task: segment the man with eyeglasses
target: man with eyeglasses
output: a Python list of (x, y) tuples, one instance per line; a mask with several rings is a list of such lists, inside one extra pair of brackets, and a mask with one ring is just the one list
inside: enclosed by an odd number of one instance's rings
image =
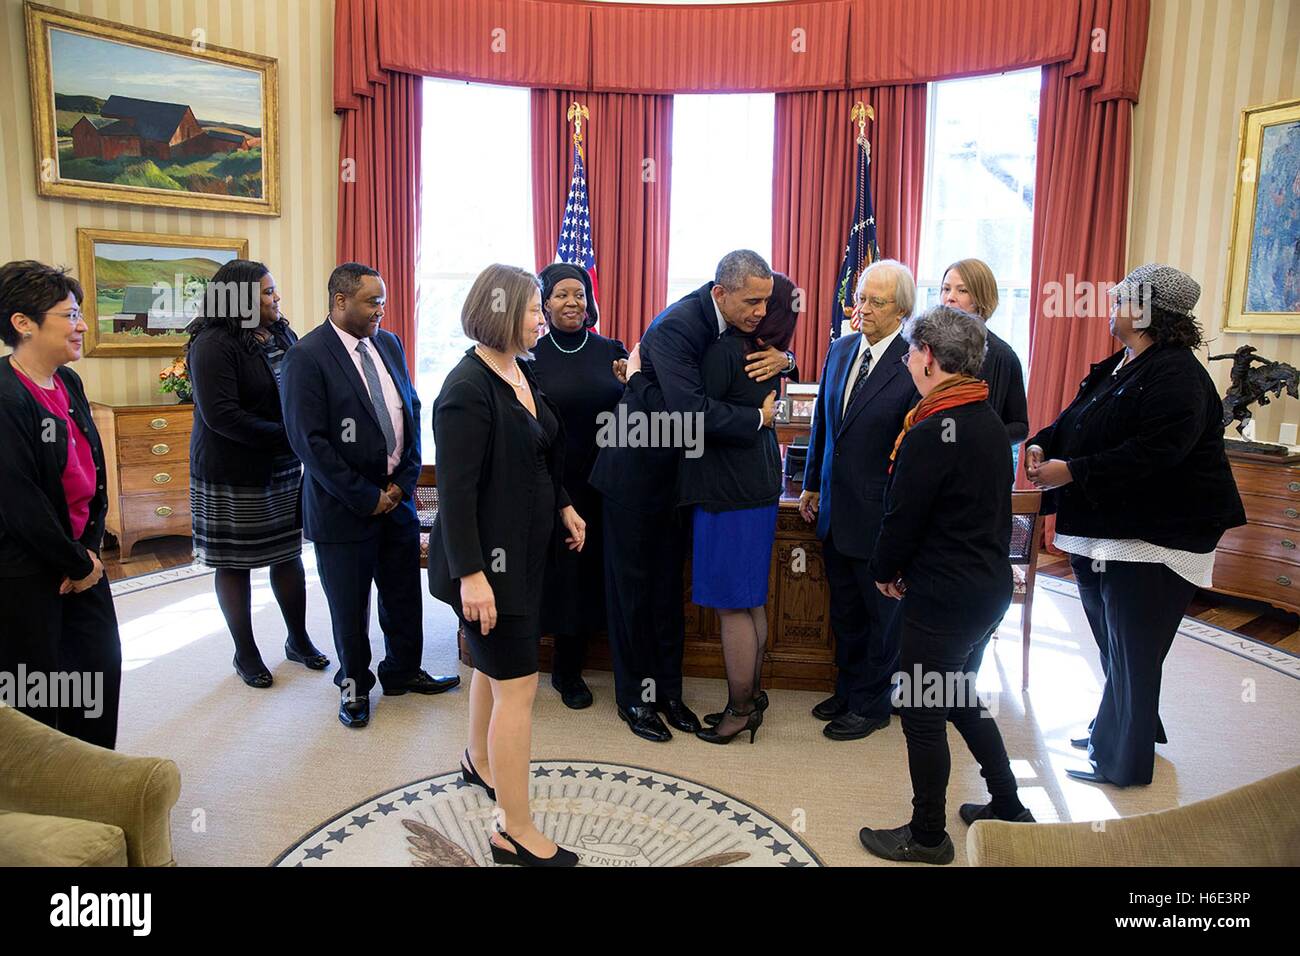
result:
[(827, 723), (822, 732), (832, 740), (857, 740), (889, 725), (893, 676), (898, 668), (897, 602), (881, 596), (868, 565), (884, 514), (883, 500), (893, 446), (907, 413), (920, 398), (902, 361), (908, 346), (899, 333), (902, 322), (912, 314), (916, 293), (912, 272), (896, 260), (882, 260), (866, 267), (857, 284), (851, 324), (855, 331), (832, 342), (824, 367), (810, 434), (808, 456), (799, 509), (805, 521), (816, 524), (816, 533), (823, 542), (837, 670), (836, 692), (811, 710), (814, 716)]

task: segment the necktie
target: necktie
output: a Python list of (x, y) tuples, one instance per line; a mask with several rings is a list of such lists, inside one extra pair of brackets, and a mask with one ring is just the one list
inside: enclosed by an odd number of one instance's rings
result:
[(360, 341), (357, 346), (364, 377), (374, 411), (384, 436), (387, 454), (391, 456), (395, 448), (395, 434), (390, 412), (384, 401), (382, 388), (376, 367), (365, 341)]
[(864, 350), (859, 366), (857, 376), (853, 384), (845, 409), (851, 408), (853, 403), (865, 384), (871, 366), (872, 354), (870, 347)]

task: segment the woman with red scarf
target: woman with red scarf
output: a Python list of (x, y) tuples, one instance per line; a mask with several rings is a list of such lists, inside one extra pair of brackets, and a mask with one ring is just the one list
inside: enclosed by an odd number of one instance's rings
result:
[(986, 329), (977, 316), (941, 305), (906, 322), (902, 334), (910, 347), (904, 359), (922, 400), (907, 415), (895, 446), (883, 521), (871, 565), (880, 592), (902, 602), (900, 674), (894, 701), (900, 709), (914, 794), (912, 822), (896, 829), (861, 829), (860, 840), (868, 851), (885, 859), (945, 864), (954, 860), (954, 846), (946, 831), (945, 802), (950, 769), (946, 722), (952, 721), (978, 762), (993, 799), (986, 805), (964, 804), (960, 814), (967, 823), (988, 818), (1026, 822), (1034, 819), (1018, 800), (1016, 783), (998, 728), (975, 694), (975, 680), (988, 639), (1010, 603), (1013, 582), (1009, 562), (1012, 467), (1005, 426), (987, 401), (988, 385), (977, 378), (986, 353)]

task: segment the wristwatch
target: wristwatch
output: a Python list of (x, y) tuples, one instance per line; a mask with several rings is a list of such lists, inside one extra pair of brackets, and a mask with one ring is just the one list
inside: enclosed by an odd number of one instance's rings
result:
[(783, 372), (786, 373), (793, 371), (796, 366), (795, 356), (792, 351), (785, 351), (785, 355), (787, 359), (787, 365)]

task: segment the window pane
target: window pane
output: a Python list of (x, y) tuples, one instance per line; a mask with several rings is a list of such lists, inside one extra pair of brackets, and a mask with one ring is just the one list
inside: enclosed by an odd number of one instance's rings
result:
[(989, 264), (998, 280), (1000, 304), (988, 326), (1014, 348), (1028, 374), (1028, 308), (1040, 76), (1039, 69), (939, 82), (930, 86), (928, 154), (918, 281), (918, 301), (925, 306), (937, 304), (943, 271), (950, 262), (966, 258), (980, 258)]
[[(476, 275), (491, 262), (535, 268), (532, 232), (529, 93), (527, 89), (430, 79), (424, 82), (424, 126), (422, 132), (422, 226), (419, 241), (420, 283), (417, 334), (416, 386), (427, 410), (439, 393), (444, 378), (473, 343), (462, 334), (460, 323), (461, 306)], [(427, 413), (422, 424), (426, 463), (433, 460), (432, 418)]]
[(774, 111), (775, 99), (773, 94), (676, 95), (674, 103), (668, 302), (673, 302), (713, 278), (718, 259), (731, 250), (749, 247), (771, 261)]

